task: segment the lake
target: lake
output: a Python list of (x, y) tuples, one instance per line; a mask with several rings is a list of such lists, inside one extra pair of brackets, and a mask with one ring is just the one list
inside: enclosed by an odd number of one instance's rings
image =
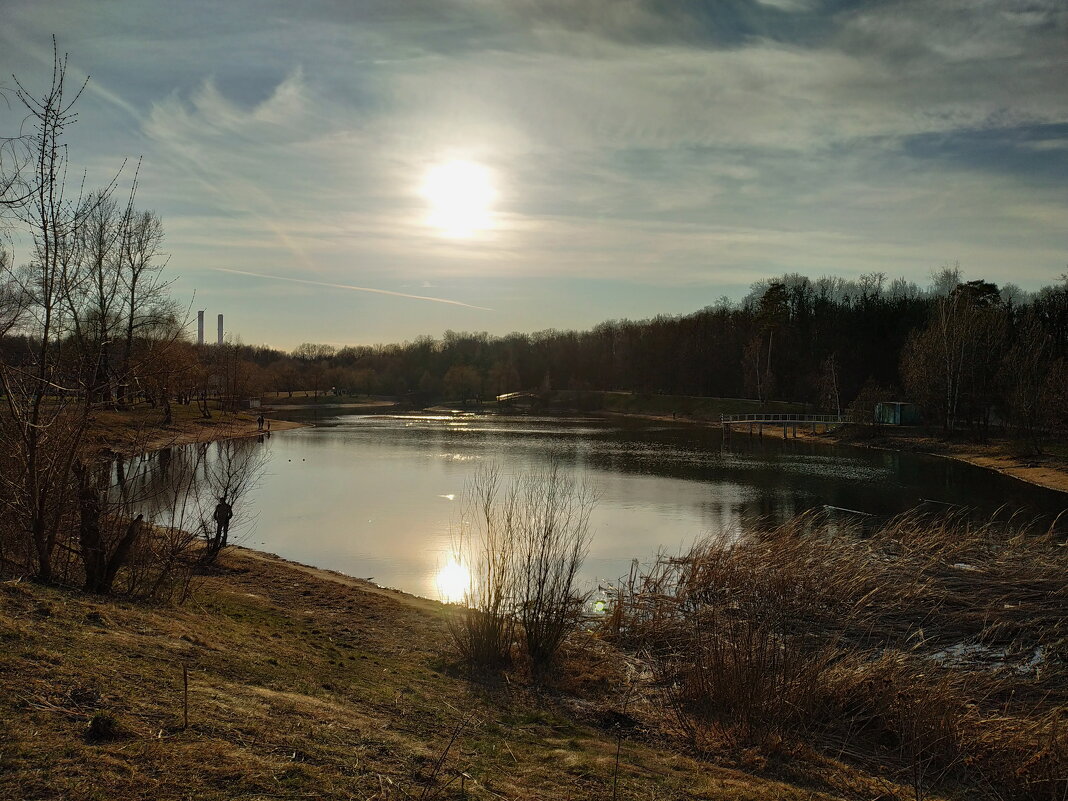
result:
[(318, 419), (316, 426), (279, 433), (247, 447), (261, 448), (266, 460), (261, 478), (234, 511), (247, 520), (233, 531), (235, 542), (428, 597), (443, 595), (435, 577), (448, 560), (451, 534), (465, 484), (481, 464), (495, 463), (509, 476), (559, 461), (567, 470), (586, 477), (600, 495), (591, 519), (593, 540), (581, 577), (588, 585), (627, 574), (633, 558), (648, 562), (659, 550), (678, 552), (703, 535), (735, 535), (753, 517), (784, 520), (804, 510), (825, 505), (867, 513), (857, 520), (880, 520), (926, 502), (929, 510), (957, 503), (988, 516), (1002, 506), (1049, 520), (1068, 505), (1068, 496), (948, 459), (735, 434), (726, 447), (717, 428), (580, 418), (413, 414), (372, 416), (343, 415)]

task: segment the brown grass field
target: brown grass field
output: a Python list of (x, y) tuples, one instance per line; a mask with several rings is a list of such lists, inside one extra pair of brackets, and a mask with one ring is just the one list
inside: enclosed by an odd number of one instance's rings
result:
[[(534, 692), (519, 672), (498, 680), (472, 680), (452, 666), (441, 605), (239, 548), (230, 550), (215, 573), (198, 580), (192, 599), (178, 609), (118, 602), (24, 582), (0, 583), (0, 797), (15, 799), (401, 799), (414, 798), (527, 799), (783, 799), (888, 798), (894, 784), (813, 754), (768, 758), (743, 749), (710, 761), (688, 756), (670, 734), (619, 713), (614, 700), (627, 663), (598, 643), (572, 647), (564, 685)], [(184, 725), (183, 667), (188, 675), (188, 727)]]

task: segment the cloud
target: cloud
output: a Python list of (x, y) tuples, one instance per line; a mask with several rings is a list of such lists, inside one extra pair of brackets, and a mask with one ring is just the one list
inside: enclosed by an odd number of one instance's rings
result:
[[(921, 279), (942, 260), (960, 258), (972, 275), (1019, 267), (1017, 280), (1034, 286), (1063, 265), (1065, 142), (1068, 70), (1062, 56), (1068, 16), (1059, 0), (894, 0), (861, 4), (835, 0), (726, 0), (686, 3), (633, 0), (427, 0), (305, 4), (296, 15), (287, 2), (191, 4), (159, 14), (121, 2), (99, 14), (61, 3), (50, 16), (37, 4), (12, 0), (4, 42), (47, 43), (57, 15), (69, 9), (79, 33), (71, 49), (98, 83), (106, 111), (80, 125), (92, 156), (108, 162), (116, 151), (146, 153), (140, 200), (164, 214), (176, 267), (202, 290), (216, 285), (215, 266), (337, 285), (421, 286), (463, 279), (491, 289), (518, 280), (603, 287), (573, 304), (595, 319), (612, 315), (604, 288), (629, 282), (717, 290), (785, 270), (854, 274), (877, 269)], [(484, 163), (496, 176), (499, 201), (493, 230), (480, 239), (444, 241), (428, 228), (418, 187), (430, 166), (455, 157)], [(461, 308), (437, 303), (431, 314), (457, 314)]]
[(262, 274), (225, 268), (214, 268), (219, 272), (307, 285), (369, 293), (409, 299), (428, 301), (484, 311), (494, 311), (488, 308), (474, 305), (455, 300), (397, 292), (393, 291), (352, 285), (308, 280), (282, 276)]
[(812, 10), (815, 3), (811, 0), (757, 0), (758, 4), (789, 12), (799, 12)]

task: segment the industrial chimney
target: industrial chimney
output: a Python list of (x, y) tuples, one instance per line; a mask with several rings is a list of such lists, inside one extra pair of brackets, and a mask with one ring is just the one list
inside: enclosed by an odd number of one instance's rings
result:
[(204, 310), (198, 310), (198, 345), (204, 345)]
[(218, 316), (218, 337), (217, 344), (222, 346), (223, 342), (224, 327), (223, 318), (223, 314), (220, 313)]

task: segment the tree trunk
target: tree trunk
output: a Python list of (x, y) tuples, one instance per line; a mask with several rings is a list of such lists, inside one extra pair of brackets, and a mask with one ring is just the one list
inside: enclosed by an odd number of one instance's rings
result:
[(102, 511), (99, 490), (90, 477), (88, 469), (79, 463), (74, 469), (79, 485), (78, 499), (79, 513), (79, 526), (78, 531), (81, 556), (85, 573), (84, 588), (87, 592), (100, 593), (106, 566), (106, 555), (101, 530), (101, 521)]
[(142, 514), (138, 514), (136, 518), (130, 521), (123, 535), (111, 556), (107, 561), (98, 592), (109, 595), (112, 591), (113, 583), (118, 571), (127, 562), (131, 550), (141, 532)]

